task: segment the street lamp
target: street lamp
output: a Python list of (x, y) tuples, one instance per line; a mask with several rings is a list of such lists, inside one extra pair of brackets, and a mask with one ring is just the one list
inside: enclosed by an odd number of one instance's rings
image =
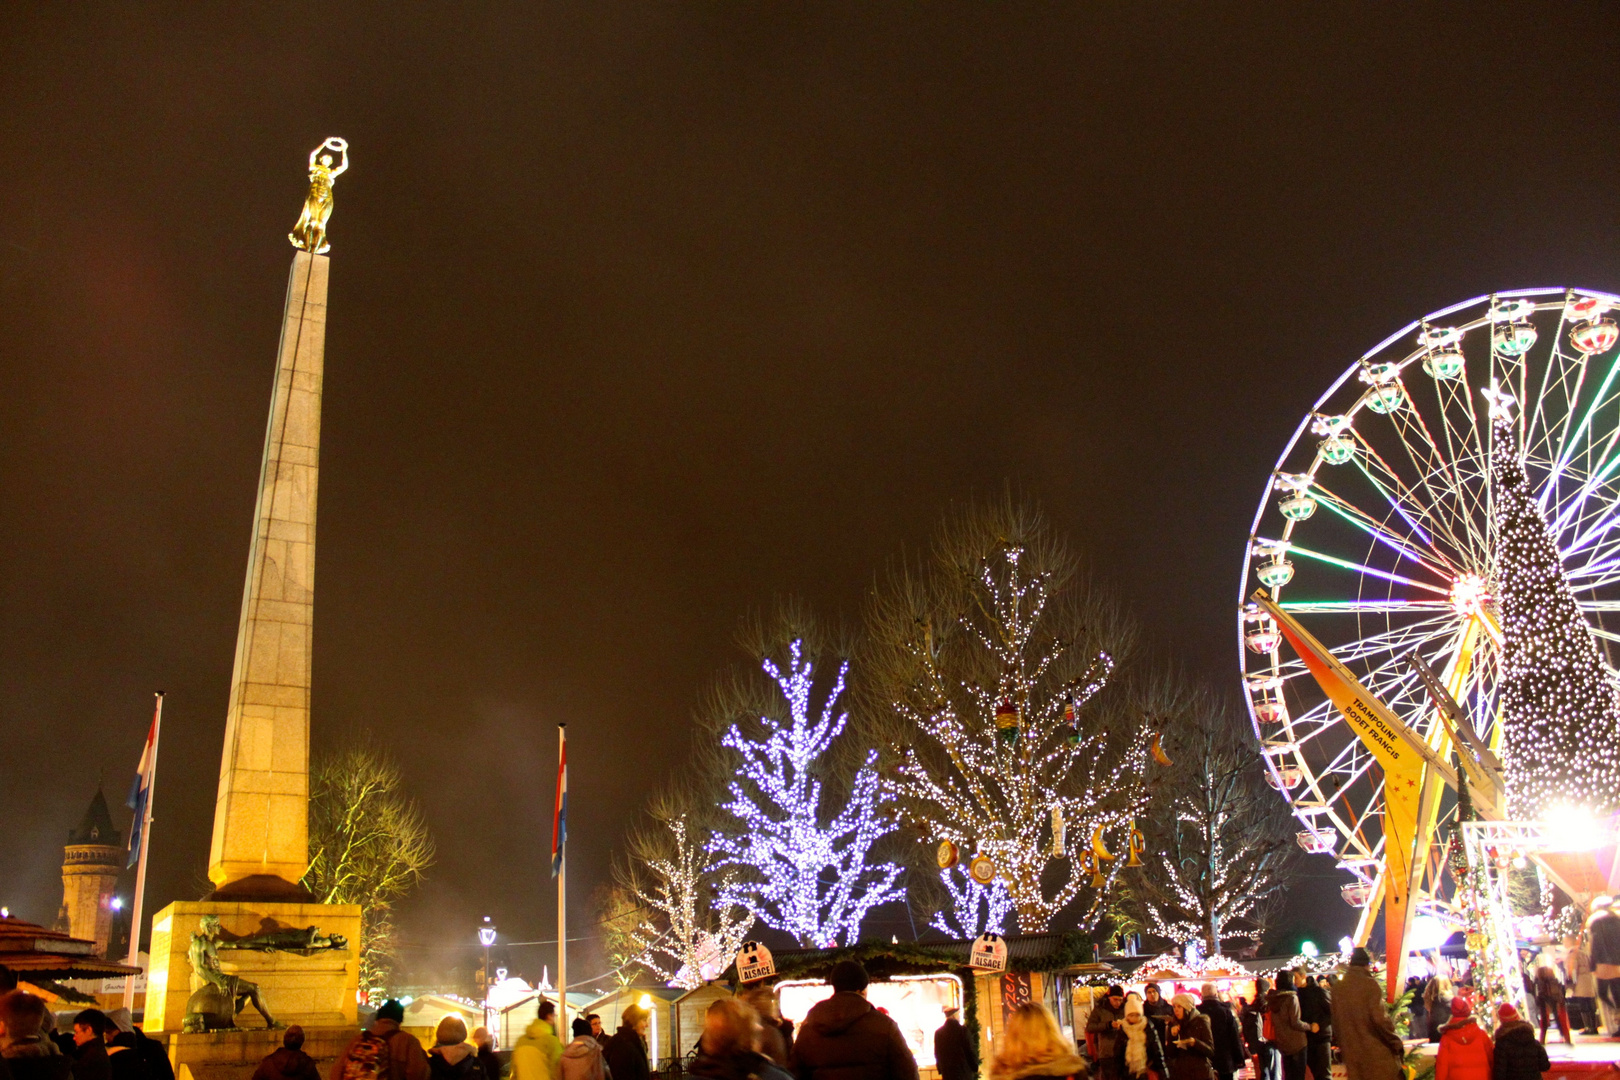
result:
[(484, 956), (482, 975), (484, 997), (483, 1001), (484, 1025), (488, 1029), (491, 1025), (489, 1006), (490, 984), (490, 959), (489, 950), (496, 943), (497, 929), (491, 918), (485, 915), (478, 929), (478, 938), (483, 948)]

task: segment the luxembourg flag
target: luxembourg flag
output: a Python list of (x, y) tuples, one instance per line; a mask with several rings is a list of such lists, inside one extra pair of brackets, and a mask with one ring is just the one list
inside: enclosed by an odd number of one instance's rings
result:
[(559, 725), (559, 763), (554, 814), (554, 833), (552, 855), (552, 877), (556, 879), (562, 868), (566, 836), (567, 786), (566, 737), (563, 725)]
[(139, 860), (144, 841), (147, 821), (147, 808), (151, 793), (155, 770), (159, 718), (155, 715), (144, 745), (137, 771), (125, 804), (133, 811), (127, 867), (134, 867)]

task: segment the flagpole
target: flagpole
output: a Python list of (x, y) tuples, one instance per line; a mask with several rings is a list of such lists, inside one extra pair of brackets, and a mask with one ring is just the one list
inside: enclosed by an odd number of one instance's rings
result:
[[(142, 821), (132, 823), (132, 827), (140, 829), (141, 844), (132, 904), (132, 921), (130, 942), (126, 965), (138, 966), (145, 885), (155, 790), (155, 780), (164, 692), (156, 691), (152, 751), (149, 767), (150, 778), (144, 802)], [(133, 1015), (135, 990), (134, 985), (135, 975), (126, 975), (122, 1007)]]
[[(559, 838), (559, 850), (562, 856), (557, 876), (558, 940), (558, 974), (557, 983), (558, 1005), (558, 1038), (566, 1041), (565, 1034), (568, 1030), (566, 991), (566, 893), (565, 884), (567, 859), (566, 852), (566, 817), (562, 819), (563, 836)], [(559, 723), (559, 770), (566, 769), (566, 723)], [(566, 787), (562, 795), (566, 799)], [(566, 784), (566, 773), (564, 772), (564, 784)]]

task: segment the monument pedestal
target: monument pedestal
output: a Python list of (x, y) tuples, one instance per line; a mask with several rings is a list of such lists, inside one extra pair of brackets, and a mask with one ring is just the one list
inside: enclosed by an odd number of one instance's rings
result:
[[(282, 1046), (282, 1031), (247, 1030), (203, 1033), (168, 1033), (164, 1039), (168, 1056), (175, 1069), (176, 1080), (248, 1080), (264, 1058)], [(303, 1050), (315, 1059), (323, 1077), (330, 1073), (330, 1068), (359, 1030), (352, 1027), (306, 1028)]]
[[(343, 935), (347, 948), (318, 951), (308, 956), (282, 951), (268, 952), (223, 948), (217, 953), (222, 971), (258, 984), (265, 1004), (279, 1023), (355, 1030), (359, 973), (358, 952), (361, 930), (361, 908), (357, 905), (334, 905), (244, 899), (174, 902), (157, 913), (153, 918), (144, 1030), (180, 1033), (188, 1001), (203, 981), (193, 973), (188, 954), (192, 936), (206, 915), (218, 916), (226, 940), (277, 930), (317, 927), (323, 935)], [(263, 1028), (263, 1021), (249, 1003), (236, 1019), (243, 1028)]]

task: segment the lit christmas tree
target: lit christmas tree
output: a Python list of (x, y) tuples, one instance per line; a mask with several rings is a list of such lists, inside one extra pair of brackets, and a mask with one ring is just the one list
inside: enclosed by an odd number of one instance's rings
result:
[(1494, 385), (1485, 392), (1492, 418), (1491, 468), (1494, 485), (1493, 521), (1499, 542), (1493, 580), (1504, 638), (1501, 673), (1506, 780), (1510, 815), (1522, 819), (1540, 818), (1549, 807), (1562, 803), (1605, 812), (1620, 808), (1620, 704), (1602, 656), (1568, 586), (1556, 544), (1525, 473), (1512, 417), (1514, 400)]
[(648, 810), (649, 822), (630, 835), (628, 857), (615, 868), (618, 884), (636, 904), (639, 915), (630, 931), (634, 946), (633, 962), (674, 986), (691, 989), (717, 977), (729, 965), (752, 927), (754, 918), (738, 905), (718, 901), (719, 895), (734, 877), (705, 850), (706, 831), (698, 822), (702, 811), (689, 791), (677, 790), (660, 795)]
[[(874, 906), (904, 899), (900, 865), (870, 861), (873, 848), (893, 827), (885, 818), (873, 750), (856, 769), (845, 800), (823, 790), (828, 753), (847, 725), (848, 715), (841, 705), (848, 665), (843, 663), (817, 714), (813, 715), (814, 666), (800, 638), (790, 642), (785, 670), (768, 656), (761, 664), (779, 691), (787, 713), (772, 708), (727, 728), (720, 742), (741, 760), (722, 808), (734, 818), (731, 828), (714, 833), (709, 846), (718, 867), (735, 867), (740, 873), (719, 888), (719, 904), (736, 904), (770, 926), (788, 932), (806, 947), (856, 943), (862, 920)], [(827, 820), (831, 807), (841, 808)]]
[(1016, 920), (1012, 899), (1004, 883), (998, 880), (986, 885), (979, 884), (959, 865), (939, 872), (939, 880), (950, 901), (949, 907), (934, 912), (928, 925), (951, 938), (972, 939), (988, 932), (1005, 935), (1011, 931)]
[(1114, 655), (1132, 636), (1113, 605), (1082, 585), (1075, 562), (1036, 515), (1007, 505), (969, 513), (947, 528), (931, 567), (903, 570), (877, 595), (871, 622), (874, 738), (889, 749), (883, 778), (904, 822), (931, 848), (947, 841), (1008, 890), (1023, 932), (1045, 931), (1059, 912), (1084, 894), (1091, 902), (1081, 924), (1090, 928), (1120, 862), (1091, 863), (1093, 835), (1111, 832), (1117, 845), (1142, 798), (1142, 776), (1149, 736), (1139, 715), (1086, 706), (1111, 677)]
[(1149, 805), (1139, 822), (1146, 852), (1141, 870), (1129, 880), (1130, 902), (1146, 933), (1174, 947), (1199, 939), (1207, 956), (1219, 955), (1231, 924), (1242, 919), (1253, 925), (1240, 936), (1258, 937), (1273, 906), (1281, 900), (1301, 851), (1295, 840), (1295, 824), (1266, 782), (1253, 735), (1202, 692), (1186, 690), (1166, 680), (1156, 688), (1164, 705), (1149, 708), (1167, 721), (1165, 749), (1173, 764), (1156, 780)]

